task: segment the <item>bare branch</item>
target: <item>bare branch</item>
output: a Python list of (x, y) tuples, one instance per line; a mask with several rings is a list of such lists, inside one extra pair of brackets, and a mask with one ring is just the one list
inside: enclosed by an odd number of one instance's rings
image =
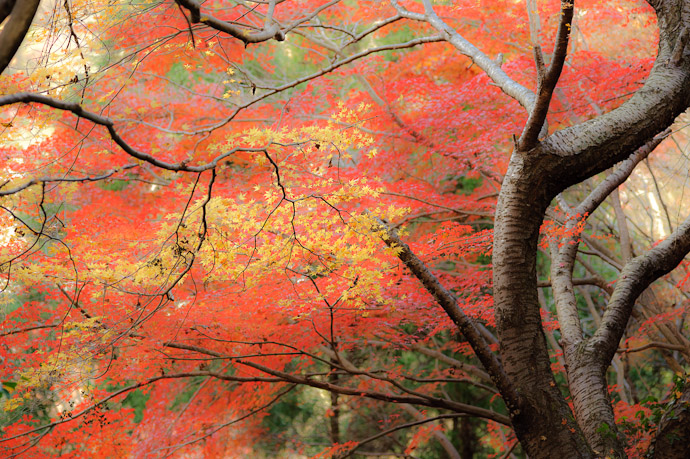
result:
[[(0, 73), (2, 73), (7, 67), (19, 48), (27, 33), (38, 8), (40, 0), (16, 0), (8, 2), (6, 1), (2, 3), (2, 16), (0, 16), (0, 23), (6, 18), (5, 24), (0, 33)], [(13, 7), (8, 16), (5, 14), (9, 9), (11, 3)]]
[(625, 330), (636, 299), (652, 282), (674, 269), (684, 258), (690, 250), (690, 217), (688, 217), (670, 236), (641, 256), (635, 258), (626, 264), (620, 276), (603, 317), (601, 325), (592, 337), (592, 345), (599, 350), (598, 354), (601, 364), (608, 364), (615, 353), (619, 342)]
[[(358, 442), (344, 455), (339, 457), (345, 458), (350, 457), (360, 447), (379, 438), (386, 436), (394, 432), (419, 425), (444, 419), (449, 419), (467, 416), (463, 414), (446, 414), (437, 416), (429, 418), (425, 418), (398, 425), (378, 433)], [(460, 457), (455, 450), (455, 455), (450, 455), (451, 458)]]
[(492, 59), (480, 50), (439, 17), (430, 7), (426, 9), (426, 14), (413, 13), (401, 7), (396, 0), (391, 0), (392, 4), (401, 16), (419, 21), (427, 22), (442, 34), (445, 39), (464, 55), (470, 58), (478, 67), (482, 69), (493, 82), (506, 94), (516, 100), (524, 107), (531, 112), (536, 100), (534, 93), (511, 78), (507, 74), (496, 61)]
[(561, 0), (561, 20), (559, 24), (554, 52), (550, 66), (544, 77), (538, 83), (536, 103), (530, 112), (528, 120), (518, 143), (518, 148), (522, 151), (529, 151), (536, 143), (545, 121), (552, 96), (561, 74), (566, 57), (574, 9), (574, 0)]
[[(204, 24), (216, 30), (226, 33), (231, 36), (240, 40), (246, 44), (263, 42), (272, 39), (279, 41), (285, 40), (285, 34), (279, 27), (277, 23), (268, 18), (263, 29), (256, 32), (251, 32), (248, 28), (229, 22), (224, 21), (205, 13), (201, 14), (201, 5), (195, 0), (176, 0), (177, 3), (190, 11), (191, 22)], [(270, 8), (271, 14), (276, 2), (271, 2)]]
[(573, 286), (576, 285), (572, 279), (572, 275), (581, 235), (574, 229), (605, 200), (607, 196), (628, 178), (636, 166), (653, 151), (656, 146), (664, 140), (669, 129), (653, 139), (620, 164), (620, 166), (603, 181), (573, 210), (568, 209), (562, 197), (559, 201), (562, 206), (566, 207), (566, 211), (580, 217), (569, 219), (566, 223), (566, 228), (571, 231), (570, 235), (557, 244), (553, 242), (551, 246), (553, 261), (551, 265), (551, 272), (555, 302), (563, 339), (563, 345), (566, 349), (580, 342), (583, 338), (582, 330)]
[(687, 348), (685, 346), (673, 344), (662, 342), (651, 342), (644, 345), (632, 348), (620, 348), (616, 351), (619, 353), (629, 353), (640, 352), (649, 349), (656, 348), (677, 351), (687, 351)]
[(614, 172), (609, 175), (600, 183), (595, 188), (574, 210), (574, 213), (583, 215), (593, 213), (604, 200), (616, 189), (626, 181), (637, 165), (651, 154), (652, 151), (671, 133), (671, 129), (668, 128), (657, 135), (644, 145), (638, 149), (628, 158), (620, 163)]
[(537, 72), (539, 81), (543, 80), (546, 71), (540, 40), (541, 28), (540, 19), (538, 11), (538, 6), (536, 0), (526, 0), (526, 6), (530, 30), (530, 36), (532, 44)]
[(111, 170), (102, 174), (94, 176), (78, 177), (44, 177), (30, 180), (30, 181), (9, 190), (2, 190), (0, 185), (0, 196), (5, 196), (18, 193), (19, 192), (34, 185), (43, 183), (76, 182), (80, 183), (87, 182), (92, 182), (104, 180), (121, 171), (130, 169), (139, 166), (136, 164), (130, 164)]
[(383, 232), (383, 239), (388, 246), (397, 250), (397, 256), (424, 286), (453, 321), (468, 341), (478, 358), (490, 375), (492, 380), (500, 392), (511, 411), (516, 407), (520, 406), (521, 398), (510, 381), (497, 357), (491, 350), (472, 319), (467, 316), (460, 308), (454, 295), (445, 289), (424, 263), (411, 251), (410, 247), (401, 240), (395, 231), (389, 228), (383, 222), (379, 221), (380, 228)]
[[(576, 286), (587, 285), (593, 285), (598, 287), (605, 291), (613, 291), (612, 287), (606, 282), (606, 280), (599, 276), (589, 276), (591, 277), (572, 279), (572, 285)], [(540, 288), (551, 287), (552, 283), (549, 281), (538, 281), (538, 287)]]

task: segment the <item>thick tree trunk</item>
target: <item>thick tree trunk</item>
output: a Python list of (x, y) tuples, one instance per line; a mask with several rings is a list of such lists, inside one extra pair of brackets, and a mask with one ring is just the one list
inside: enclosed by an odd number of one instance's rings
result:
[[(648, 256), (639, 257), (627, 263), (613, 293), (610, 303), (594, 336), (586, 340), (582, 337), (572, 286), (572, 265), (558, 275), (569, 281), (554, 286), (554, 293), (569, 296), (557, 300), (572, 310), (561, 318), (566, 364), (575, 410), (573, 414), (555, 382), (542, 325), (537, 292), (536, 260), (539, 232), (546, 210), (555, 196), (568, 187), (583, 181), (627, 158), (643, 145), (651, 143), (690, 105), (690, 0), (648, 0), (657, 13), (660, 35), (658, 55), (650, 75), (644, 86), (618, 109), (581, 124), (554, 133), (542, 141), (521, 139), (513, 152), (498, 200), (495, 218), (493, 259), (495, 312), (501, 360), (497, 359), (471, 319), (458, 307), (456, 299), (393, 232), (387, 231), (384, 241), (400, 250), (399, 257), (445, 310), (471, 345), (506, 402), (514, 429), (524, 449), (531, 458), (586, 458), (598, 456), (624, 457), (625, 439), (618, 433), (608, 392), (606, 373), (625, 329), (637, 296), (653, 281), (677, 265), (690, 248), (690, 236), (679, 233), (650, 251)], [(461, 51), (475, 59), (475, 53), (452, 41)], [(435, 22), (427, 1), (425, 21)], [(540, 94), (542, 114), (550, 99)], [(543, 127), (534, 125), (530, 132), (538, 132)], [(566, 37), (559, 34), (561, 44), (567, 43)], [(562, 24), (565, 30), (570, 26), (567, 21)]]
[(568, 356), (567, 361), (573, 362), (572, 368), (568, 369), (568, 376), (574, 408), (576, 418), (597, 457), (625, 458), (625, 439), (618, 429), (616, 425), (607, 383), (605, 376), (606, 366), (597, 364), (598, 359), (592, 355), (592, 351), (583, 347), (579, 347), (571, 350), (575, 355)]
[(543, 182), (545, 172), (535, 156), (517, 151), (513, 155), (503, 183), (496, 211), (494, 241), (494, 295), (497, 329), (505, 371), (525, 400), (511, 415), (516, 433), (530, 458), (542, 458), (557, 457), (580, 458), (594, 457), (575, 421), (572, 413), (554, 381), (544, 333), (541, 324), (541, 317), (537, 294), (536, 257), (539, 231), (545, 211), (551, 199)]
[[(660, 32), (659, 52), (653, 69), (644, 87), (618, 109), (587, 122), (555, 133), (527, 152), (517, 151), (513, 153), (498, 201), (494, 234), (494, 294), (500, 351), (505, 371), (524, 401), (511, 415), (518, 438), (531, 458), (561, 457), (624, 456), (624, 443), (613, 422), (613, 413), (608, 394), (605, 373), (628, 321), (634, 302), (641, 290), (624, 286), (629, 282), (620, 281), (622, 292), (613, 296), (621, 299), (611, 304), (596, 335), (586, 342), (574, 343), (566, 352), (570, 390), (575, 402), (577, 421), (554, 383), (542, 328), (536, 288), (536, 260), (538, 233), (546, 208), (557, 193), (612, 166), (669, 126), (690, 105), (690, 51), (687, 46), (690, 23), (690, 1), (686, 0), (650, 1), (658, 13)], [(632, 260), (631, 270), (642, 285), (661, 275), (650, 269), (635, 270), (644, 260)], [(669, 266), (676, 262), (667, 256)], [(681, 431), (674, 427), (668, 427), (672, 432)]]

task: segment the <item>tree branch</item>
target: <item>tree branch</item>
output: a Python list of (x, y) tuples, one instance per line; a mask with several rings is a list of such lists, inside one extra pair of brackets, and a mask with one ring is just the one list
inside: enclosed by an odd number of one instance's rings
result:
[(24, 333), (36, 330), (54, 328), (60, 327), (63, 324), (60, 323), (56, 324), (50, 324), (40, 325), (24, 328), (13, 328), (6, 331), (0, 333), (0, 337), (3, 337), (11, 335), (16, 334)]
[[(224, 357), (230, 358), (238, 364), (250, 367), (277, 378), (281, 381), (308, 386), (344, 395), (365, 397), (377, 400), (396, 403), (406, 403), (448, 409), (478, 417), (489, 419), (505, 425), (510, 425), (510, 418), (493, 411), (466, 404), (456, 402), (451, 400), (419, 395), (405, 395), (364, 390), (360, 388), (352, 388), (314, 379), (310, 376), (289, 373), (271, 368), (261, 364), (243, 359), (226, 356), (218, 352), (200, 347), (172, 342), (164, 344), (168, 347), (191, 350), (200, 353), (220, 358)], [(375, 378), (391, 383), (390, 379), (382, 378)], [(366, 372), (359, 372), (367, 376)], [(345, 367), (341, 369), (348, 371)]]
[[(443, 415), (436, 416), (429, 418), (425, 418), (398, 425), (378, 433), (358, 442), (344, 455), (338, 457), (343, 459), (351, 456), (357, 449), (366, 444), (397, 431), (439, 420), (457, 418), (467, 415), (461, 414), (445, 414)], [(457, 451), (453, 450), (455, 454), (450, 453), (448, 448), (446, 451), (451, 458), (459, 458)], [(442, 443), (442, 446), (446, 449), (447, 445)], [(449, 447), (453, 447), (451, 443)]]
[[(242, 41), (245, 45), (251, 43), (257, 43), (273, 39), (280, 41), (285, 41), (285, 34), (273, 20), (267, 14), (267, 20), (262, 30), (255, 32), (251, 32), (245, 27), (241, 27), (235, 24), (218, 19), (208, 14), (201, 14), (201, 5), (195, 0), (174, 0), (180, 5), (189, 10), (192, 23), (202, 23), (214, 29), (227, 34)], [(270, 6), (271, 14), (275, 2), (272, 2)]]
[(654, 281), (674, 269), (684, 258), (690, 250), (690, 217), (688, 217), (670, 236), (643, 255), (630, 260), (625, 266), (620, 275), (603, 317), (601, 324), (591, 339), (592, 346), (599, 350), (598, 354), (601, 364), (608, 364), (616, 352), (618, 343), (623, 335), (636, 300), (641, 293)]
[[(473, 376), (485, 382), (492, 382), (489, 374), (484, 371), (479, 367), (465, 363), (444, 354), (440, 351), (423, 346), (418, 343), (412, 343), (406, 346), (407, 348), (433, 358), (450, 366)], [(366, 340), (365, 343), (386, 346), (391, 344), (387, 342), (381, 341)]]
[(80, 183), (85, 182), (91, 182), (104, 180), (121, 171), (130, 169), (139, 166), (136, 164), (129, 164), (119, 168), (111, 170), (102, 174), (94, 176), (78, 177), (46, 177), (34, 179), (16, 187), (8, 190), (2, 190), (2, 185), (0, 185), (0, 196), (5, 196), (17, 193), (27, 188), (37, 184), (61, 182), (76, 182)]
[[(4, 72), (19, 48), (27, 33), (38, 8), (40, 0), (12, 0), (3, 2), (0, 5), (1, 16), (0, 14), (0, 24), (5, 18), (6, 21), (0, 35), (0, 73)], [(11, 12), (7, 16), (10, 6), (12, 6)]]
[(595, 187), (583, 201), (574, 209), (569, 209), (562, 198), (559, 202), (568, 213), (579, 218), (569, 218), (565, 224), (570, 233), (565, 239), (551, 245), (551, 249), (553, 260), (551, 264), (551, 274), (555, 301), (565, 348), (580, 342), (583, 338), (581, 325), (577, 308), (577, 303), (573, 287), (575, 284), (572, 275), (578, 248), (580, 243), (581, 234), (575, 230), (578, 225), (596, 210), (603, 201), (628, 178), (638, 164), (649, 155), (664, 138), (671, 132), (669, 128), (661, 134), (657, 136), (620, 164), (618, 168)]
[(489, 374), (508, 406), (511, 410), (520, 405), (521, 398), (510, 381), (497, 357), (491, 350), (473, 321), (460, 308), (454, 295), (442, 286), (438, 280), (418, 257), (411, 251), (410, 247), (401, 240), (395, 231), (389, 228), (383, 222), (379, 221), (380, 229), (385, 243), (390, 247), (398, 250), (397, 256), (421, 283), (448, 315), (468, 341), (478, 358)]
[(65, 101), (40, 94), (21, 92), (0, 97), (0, 107), (17, 103), (38, 103), (58, 109), (70, 112), (77, 116), (88, 120), (107, 129), (112, 139), (124, 152), (137, 159), (166, 170), (181, 172), (192, 172), (199, 173), (215, 168), (221, 160), (237, 152), (263, 152), (266, 148), (234, 148), (218, 156), (208, 163), (197, 165), (188, 165), (185, 161), (178, 163), (167, 163), (134, 148), (121, 137), (115, 127), (115, 120), (84, 109), (81, 105)]
[(644, 85), (630, 99), (614, 110), (578, 125), (562, 129), (552, 134), (537, 145), (530, 155), (539, 157), (544, 168), (542, 172), (549, 197), (563, 190), (609, 168), (626, 157), (634, 150), (648, 142), (673, 123), (677, 116), (686, 110), (690, 103), (690, 59), (682, 59), (679, 65), (668, 64), (676, 42), (680, 39), (682, 25), (690, 22), (690, 6), (684, 1), (683, 6), (676, 8), (658, 8), (658, 21), (660, 30), (659, 51), (653, 67)]
[(529, 111), (532, 111), (536, 98), (533, 92), (508, 76), (498, 63), (485, 54), (446, 23), (430, 8), (426, 8), (426, 14), (413, 13), (400, 6), (397, 0), (391, 0), (391, 3), (401, 16), (410, 19), (426, 22), (443, 34), (445, 40), (455, 47), (462, 54), (470, 58), (478, 67), (482, 69), (493, 82), (506, 94), (516, 100)]
[[(599, 276), (591, 276), (589, 277), (572, 279), (572, 285), (576, 286), (589, 285), (593, 285), (598, 287), (607, 292), (611, 293), (613, 290), (611, 286), (607, 283), (605, 279)], [(538, 287), (540, 288), (551, 287), (552, 285), (551, 281), (538, 281)]]
[(651, 342), (644, 345), (632, 348), (620, 348), (616, 351), (619, 353), (629, 353), (640, 352), (649, 349), (656, 348), (674, 351), (685, 351), (688, 349), (684, 346), (662, 342)]
[[(561, 20), (559, 24), (554, 52), (550, 66), (544, 77), (539, 79), (538, 84), (536, 102), (530, 113), (529, 117), (518, 143), (518, 148), (522, 151), (529, 151), (536, 143), (545, 121), (552, 96), (561, 74), (566, 57), (574, 9), (574, 0), (561, 0)], [(538, 58), (536, 65), (540, 65)]]

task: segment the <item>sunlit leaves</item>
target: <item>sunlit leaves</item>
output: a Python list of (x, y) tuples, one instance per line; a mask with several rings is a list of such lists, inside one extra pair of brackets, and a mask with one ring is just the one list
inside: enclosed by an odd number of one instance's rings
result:
[[(350, 64), (325, 71), (345, 56), (381, 45), (392, 45), (434, 33), (427, 24), (397, 20), (355, 41), (356, 36), (396, 13), (388, 2), (278, 1), (273, 18), (282, 26), (299, 23), (284, 40), (249, 45), (189, 20), (188, 12), (171, 1), (124, 2), (75, 0), (69, 2), (77, 42), (68, 32), (69, 17), (63, 6), (30, 37), (41, 51), (33, 69), (0, 78), (0, 92), (43, 91), (114, 119), (114, 129), (132, 147), (174, 168), (133, 159), (113, 142), (110, 131), (73, 115), (31, 105), (7, 106), (0, 115), (1, 190), (19, 187), (36, 178), (51, 179), (0, 199), (0, 292), (2, 377), (7, 437), (54, 422), (35, 450), (38, 457), (88, 454), (95, 457), (188, 455), (205, 457), (252, 456), (271, 429), (261, 422), (293, 381), (260, 368), (336, 385), (359, 395), (342, 397), (336, 407), (317, 389), (301, 392), (319, 406), (308, 433), (269, 455), (298, 453), (334, 456), (357, 446), (355, 440), (329, 438), (325, 418), (352, 419), (350, 437), (360, 439), (372, 428), (392, 427), (402, 420), (398, 408), (363, 398), (373, 391), (396, 396), (408, 390), (431, 397), (471, 398), (499, 411), (503, 409), (453, 323), (399, 261), (400, 247), (386, 248), (379, 220), (394, 228), (457, 299), (464, 312), (490, 329), (493, 325), (492, 268), (493, 208), (513, 143), (527, 117), (524, 110), (446, 42), (368, 55)], [(549, 123), (551, 131), (616, 107), (639, 85), (651, 62), (630, 54), (621, 62), (619, 49), (645, 50), (651, 45), (633, 37), (648, 21), (648, 11), (636, 10), (622, 39), (611, 39), (610, 24), (621, 22), (619, 2), (583, 3), (570, 57), (552, 107)], [(523, 3), (473, 1), (433, 2), (440, 16), (489, 55), (503, 54), (502, 68), (519, 83), (534, 88), (535, 74)], [(247, 5), (207, 0), (202, 11), (255, 31), (263, 28), (270, 2)], [(441, 424), (399, 433), (399, 454), (415, 454), (431, 444)], [(561, 223), (546, 222), (543, 241), (575, 240), (586, 231), (582, 214)], [(502, 451), (514, 441), (510, 433), (490, 423), (481, 454)], [(654, 325), (679, 320), (685, 308), (649, 316), (638, 336), (652, 335)], [(555, 2), (539, 2), (544, 31), (557, 20)], [(67, 183), (64, 178), (90, 177), (113, 170), (108, 179)], [(364, 413), (388, 415), (386, 422), (368, 421)], [(549, 333), (559, 325), (544, 311)], [(548, 57), (551, 36), (540, 37)], [(203, 167), (200, 173), (179, 172), (185, 167)], [(420, 12), (420, 2), (402, 2)]]

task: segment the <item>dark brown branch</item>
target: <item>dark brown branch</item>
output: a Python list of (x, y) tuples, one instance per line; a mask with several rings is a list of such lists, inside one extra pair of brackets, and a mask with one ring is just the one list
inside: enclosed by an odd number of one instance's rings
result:
[[(78, 104), (66, 102), (43, 95), (28, 93), (17, 93), (5, 96), (0, 96), (0, 106), (8, 105), (16, 103), (39, 103), (62, 110), (69, 111), (81, 117), (107, 128), (112, 139), (127, 153), (136, 158), (163, 169), (179, 172), (202, 172), (214, 168), (220, 160), (238, 151), (251, 152), (262, 152), (266, 148), (239, 148), (231, 150), (217, 157), (209, 163), (196, 166), (189, 166), (184, 163), (166, 163), (135, 149), (121, 138), (114, 127), (115, 120), (86, 110)], [(245, 109), (271, 96), (327, 74), (343, 66), (375, 53), (386, 51), (410, 48), (428, 43), (444, 41), (443, 36), (435, 35), (413, 39), (403, 43), (385, 45), (369, 48), (335, 62), (311, 74), (284, 84), (278, 87), (272, 88), (251, 100), (237, 107), (232, 114), (218, 123), (201, 128), (193, 132), (179, 131), (167, 131), (175, 134), (199, 134), (213, 131), (226, 125), (233, 120), (240, 110)]]
[(0, 196), (5, 196), (17, 193), (36, 184), (62, 182), (92, 182), (104, 180), (121, 171), (137, 167), (137, 164), (130, 164), (111, 170), (102, 174), (94, 176), (78, 177), (46, 177), (33, 179), (15, 188), (7, 190), (2, 190), (0, 185)]
[(36, 330), (54, 328), (60, 327), (62, 325), (59, 323), (57, 324), (51, 324), (41, 325), (24, 328), (14, 328), (1, 333), (0, 332), (0, 337), (3, 337), (11, 335), (16, 334), (24, 333)]
[[(561, 20), (559, 24), (554, 52), (551, 63), (544, 77), (539, 79), (536, 102), (530, 113), (528, 120), (518, 143), (519, 151), (528, 151), (537, 143), (539, 134), (545, 122), (553, 92), (559, 80), (567, 54), (570, 33), (574, 9), (574, 0), (561, 0)], [(537, 60), (537, 66), (541, 61)]]
[(245, 44), (262, 42), (272, 39), (279, 41), (285, 40), (285, 34), (280, 29), (277, 23), (272, 22), (266, 25), (262, 30), (255, 32), (250, 32), (247, 28), (241, 27), (235, 24), (218, 19), (213, 16), (206, 14), (201, 15), (201, 5), (195, 0), (175, 0), (178, 4), (189, 10), (192, 23), (202, 23), (216, 30), (226, 33), (231, 36), (240, 40)]
[(244, 360), (237, 360), (237, 363), (254, 368), (265, 373), (282, 379), (287, 382), (305, 385), (345, 395), (369, 398), (382, 401), (396, 403), (405, 403), (447, 409), (481, 418), (490, 419), (501, 424), (511, 426), (510, 417), (486, 409), (450, 400), (427, 396), (411, 396), (370, 390), (370, 391), (341, 386), (273, 369), (257, 363)]
[(672, 344), (663, 342), (651, 342), (644, 345), (638, 347), (632, 348), (620, 348), (616, 351), (619, 353), (627, 353), (640, 352), (649, 349), (657, 348), (662, 349), (677, 351), (684, 351), (688, 349), (685, 346)]
[(497, 357), (490, 349), (474, 322), (460, 308), (454, 295), (447, 290), (431, 272), (428, 268), (411, 250), (409, 246), (402, 241), (394, 230), (389, 229), (385, 223), (379, 221), (380, 229), (383, 233), (384, 242), (390, 247), (398, 250), (397, 256), (421, 283), (448, 315), (468, 341), (480, 361), (490, 375), (492, 380), (503, 397), (506, 403), (511, 410), (520, 405), (521, 398), (510, 381)]
[(134, 148), (121, 137), (115, 127), (115, 120), (84, 109), (81, 105), (64, 101), (40, 94), (22, 92), (4, 96), (0, 96), (0, 107), (17, 103), (39, 103), (54, 108), (71, 112), (77, 116), (88, 120), (107, 129), (113, 141), (124, 151), (131, 156), (159, 168), (180, 172), (193, 172), (200, 173), (215, 168), (221, 160), (239, 151), (246, 152), (263, 152), (266, 148), (234, 148), (218, 156), (207, 164), (189, 165), (185, 162), (175, 163), (167, 163)]
[(419, 425), (443, 419), (449, 419), (467, 416), (463, 414), (445, 414), (441, 415), (401, 424), (380, 432), (365, 439), (358, 442), (344, 455), (338, 457), (343, 458), (350, 457), (356, 450), (365, 444), (373, 441), (377, 439), (388, 435), (399, 430), (405, 429)]
[[(15, 0), (13, 1), (3, 1), (0, 5), (0, 11), (2, 11), (2, 15), (0, 15), (0, 22), (6, 19), (4, 26), (0, 34), (0, 74), (6, 69), (19, 48), (27, 33), (38, 8), (40, 0)], [(12, 7), (8, 17), (6, 13)]]
[[(510, 418), (493, 411), (466, 404), (460, 403), (450, 400), (428, 396), (412, 395), (405, 395), (375, 391), (371, 391), (337, 385), (332, 383), (318, 380), (305, 375), (293, 374), (271, 368), (261, 364), (247, 360), (231, 358), (238, 364), (250, 367), (286, 382), (308, 386), (344, 395), (365, 397), (377, 400), (395, 403), (406, 403), (448, 409), (458, 412), (492, 420), (505, 425), (510, 425)], [(229, 357), (215, 351), (196, 346), (173, 342), (166, 343), (167, 347), (190, 350), (215, 357)], [(367, 372), (359, 372), (365, 374)], [(350, 373), (347, 369), (343, 368)]]
[(16, 2), (16, 0), (0, 0), (0, 24), (8, 17), (12, 10)]

